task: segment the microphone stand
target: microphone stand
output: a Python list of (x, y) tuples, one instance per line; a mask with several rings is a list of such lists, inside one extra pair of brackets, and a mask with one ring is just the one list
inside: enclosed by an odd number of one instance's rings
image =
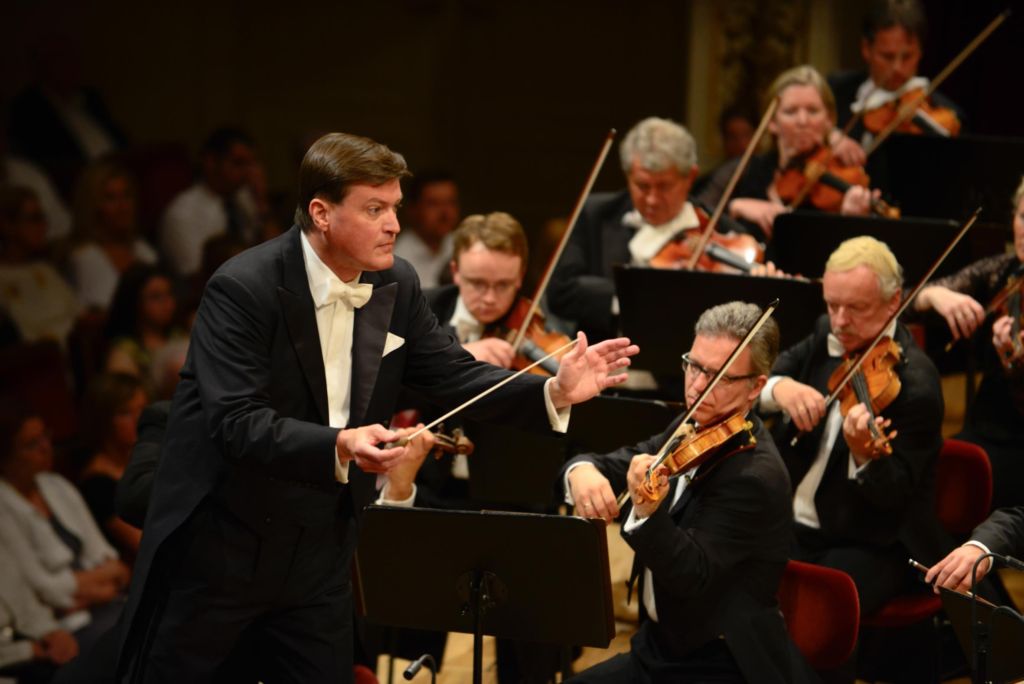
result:
[(414, 661), (404, 670), (403, 674), (404, 680), (411, 680), (426, 663), (431, 674), (431, 684), (436, 684), (436, 672), (437, 668), (436, 661), (430, 653), (425, 653)]

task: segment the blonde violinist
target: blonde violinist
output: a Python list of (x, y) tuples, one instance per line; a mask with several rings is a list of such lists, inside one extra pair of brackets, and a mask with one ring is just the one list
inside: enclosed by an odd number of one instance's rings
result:
[(769, 433), (751, 411), (778, 351), (779, 328), (770, 318), (757, 330), (708, 394), (707, 386), (762, 315), (758, 306), (734, 301), (706, 310), (695, 325), (695, 341), (682, 359), (686, 398), (698, 435), (737, 415), (750, 421), (722, 443), (700, 467), (668, 479), (665, 470), (657, 469), (652, 478), (654, 494), (641, 494), (653, 456), (676, 431), (685, 416), (678, 417), (662, 434), (605, 455), (585, 454), (570, 461), (562, 473), (566, 499), (581, 516), (614, 520), (619, 514), (615, 494), (628, 488), (631, 502), (624, 507), (623, 536), (637, 554), (641, 627), (633, 638), (631, 653), (619, 655), (576, 676), (570, 682), (591, 683), (634, 681), (725, 681), (798, 682), (806, 678), (805, 666), (790, 641), (774, 598), (789, 550), (792, 517), (790, 480)]

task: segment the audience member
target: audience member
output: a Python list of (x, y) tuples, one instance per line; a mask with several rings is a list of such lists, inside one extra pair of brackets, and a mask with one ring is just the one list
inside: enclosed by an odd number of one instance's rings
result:
[(137, 263), (154, 264), (157, 260), (156, 251), (138, 235), (137, 189), (135, 181), (128, 169), (112, 159), (103, 159), (89, 165), (79, 177), (74, 198), (74, 237), (76, 244), (70, 256), (70, 273), (82, 306), (106, 311), (109, 307), (120, 276), (131, 266)]
[(106, 371), (125, 373), (139, 378), (151, 398), (167, 398), (172, 394), (187, 346), (187, 338), (175, 327), (177, 304), (170, 277), (157, 266), (137, 265), (124, 272), (110, 308), (106, 332), (110, 345), (106, 363)]
[(45, 258), (47, 251), (47, 223), (36, 195), (30, 189), (19, 187), (0, 187), (0, 312), (4, 320), (0, 325), (0, 343), (29, 342), (51, 339), (63, 343), (74, 324), (79, 308), (73, 291), (56, 270)]
[(232, 235), (248, 247), (262, 240), (262, 229), (258, 219), (259, 211), (249, 185), (255, 162), (254, 140), (246, 133), (236, 128), (222, 128), (213, 132), (204, 143), (200, 155), (201, 176), (199, 181), (172, 200), (163, 217), (160, 232), (160, 245), (163, 256), (178, 276), (187, 277), (195, 273), (200, 267), (203, 246), (209, 238), (226, 233)]
[(0, 103), (0, 185), (17, 186), (29, 188), (35, 193), (40, 203), (48, 223), (47, 240), (51, 243), (58, 239), (66, 237), (71, 231), (71, 216), (64, 202), (43, 170), (32, 161), (10, 154), (7, 126), (8, 117)]
[(426, 171), (415, 176), (409, 184), (403, 198), (406, 206), (405, 219), (395, 245), (394, 254), (410, 262), (420, 279), (421, 287), (425, 289), (437, 286), (447, 281), (448, 264), (452, 253), (452, 232), (460, 220), (460, 209), (458, 188), (452, 175), (442, 171)]
[(77, 489), (64, 478), (52, 471), (55, 456), (45, 423), (19, 405), (9, 404), (0, 409), (0, 541), (10, 552), (9, 556), (40, 599), (47, 605), (62, 612), (81, 612), (79, 616), (65, 618), (69, 627), (75, 632), (83, 651), (116, 622), (122, 604), (120, 593), (127, 585), (131, 573), (104, 538)]
[(94, 378), (86, 393), (82, 409), (82, 440), (88, 459), (79, 477), (79, 487), (93, 517), (100, 526), (109, 542), (117, 549), (123, 558), (132, 559), (137, 551), (142, 531), (120, 519), (115, 510), (115, 502), (117, 486), (124, 473), (137, 439), (137, 425), (148, 400), (139, 378), (121, 373), (105, 373)]

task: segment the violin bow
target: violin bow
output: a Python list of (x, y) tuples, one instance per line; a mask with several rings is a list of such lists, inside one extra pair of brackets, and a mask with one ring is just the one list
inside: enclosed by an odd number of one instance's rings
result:
[(554, 270), (572, 234), (580, 216), (585, 203), (588, 198), (607, 157), (617, 131), (613, 128), (608, 132), (584, 186), (576, 202), (568, 225), (542, 276), (520, 328), (516, 332), (512, 344), (513, 351), (517, 353), (523, 342), (530, 323), (537, 312), (541, 300), (551, 279)]
[(932, 94), (944, 80), (992, 34), (1012, 13), (1011, 9), (1007, 8), (993, 19), (979, 34), (964, 47), (961, 51), (935, 78), (930, 81), (929, 85), (917, 100), (902, 108), (893, 119), (871, 142), (865, 152), (868, 156), (884, 142), (900, 125), (913, 116), (921, 102)]
[[(965, 222), (958, 232), (916, 285), (904, 299), (899, 307), (885, 322), (872, 342), (860, 353), (858, 358), (846, 371), (836, 386), (825, 399), (825, 407), (826, 411), (837, 398), (842, 390), (859, 370), (868, 355), (886, 335), (887, 330), (894, 320), (898, 319), (925, 286), (934, 273), (977, 220), (983, 208), (979, 206)], [(797, 433), (790, 442), (793, 447), (803, 433)]]
[[(696, 411), (711, 393), (755, 335), (772, 315), (778, 306), (780, 300), (776, 298), (765, 309), (759, 318), (733, 350), (722, 366), (715, 374), (694, 402), (687, 410), (676, 429), (659, 450), (654, 461), (648, 469), (646, 477), (649, 481), (656, 469), (666, 461), (675, 442), (689, 427), (688, 422)], [(617, 504), (621, 507), (629, 495), (628, 487), (617, 499)]]
[(689, 259), (683, 267), (687, 270), (693, 270), (704, 252), (739, 181), (747, 167), (755, 149), (759, 144), (778, 105), (778, 99), (776, 96), (769, 104), (752, 138), (731, 177), (707, 225), (700, 235)]

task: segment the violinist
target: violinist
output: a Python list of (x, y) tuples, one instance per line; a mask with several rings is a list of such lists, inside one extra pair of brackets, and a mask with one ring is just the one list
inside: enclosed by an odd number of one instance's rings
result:
[[(640, 629), (633, 638), (631, 653), (619, 655), (576, 676), (570, 683), (711, 681), (796, 682), (806, 678), (806, 667), (789, 638), (775, 596), (788, 557), (792, 520), (790, 480), (772, 438), (751, 408), (765, 383), (780, 342), (777, 324), (768, 318), (693, 414), (698, 434), (738, 413), (753, 423), (726, 440), (708, 460), (693, 470), (668, 480), (662, 470), (654, 475), (658, 496), (653, 502), (638, 491), (655, 453), (675, 431), (684, 415), (674, 420), (662, 434), (604, 455), (586, 454), (572, 459), (562, 472), (566, 500), (582, 516), (614, 520), (619, 514), (615, 495), (628, 487), (631, 499), (624, 507), (623, 537), (636, 553), (634, 577), (639, 577)], [(683, 359), (686, 401), (691, 407), (762, 313), (757, 305), (733, 301), (704, 311), (695, 326), (695, 340)]]
[[(830, 75), (829, 81), (836, 98), (838, 125), (844, 128), (853, 115), (861, 118), (850, 130), (850, 138), (865, 147), (881, 129), (872, 121), (887, 109), (894, 111), (898, 108), (902, 97), (908, 93), (928, 89), (929, 80), (917, 74), (928, 23), (918, 0), (874, 0), (864, 19), (860, 49), (866, 69)], [(930, 126), (927, 113), (913, 118), (917, 131), (943, 135), (956, 132), (945, 130), (950, 124), (945, 117), (950, 117), (959, 123), (963, 118), (959, 108), (941, 93), (933, 92), (929, 98), (930, 104), (943, 110), (943, 115), (929, 117), (943, 128), (944, 133)], [(866, 112), (877, 112), (875, 117)], [(837, 129), (832, 136), (841, 134)]]
[(1024, 461), (1020, 458), (1024, 450), (1024, 360), (1020, 354), (1021, 337), (1019, 333), (1016, 346), (1011, 336), (1013, 321), (1006, 305), (999, 305), (1000, 294), (1010, 288), (1020, 294), (1020, 287), (1012, 288), (1011, 280), (1020, 275), (1024, 262), (1024, 178), (1013, 197), (1013, 253), (986, 257), (945, 278), (938, 279), (921, 291), (913, 305), (917, 311), (934, 311), (945, 319), (955, 339), (970, 337), (978, 330), (983, 330), (981, 365), (983, 376), (974, 401), (967, 413), (964, 428), (956, 437), (982, 446), (988, 453), (993, 472), (993, 508), (1024, 504)]
[[(810, 192), (800, 204), (800, 208), (814, 206), (820, 210), (847, 215), (863, 215), (869, 213), (878, 194), (866, 188), (867, 177), (859, 166), (847, 164), (827, 146), (827, 138), (835, 123), (836, 111), (832, 93), (824, 78), (813, 67), (805, 65), (792, 68), (779, 75), (770, 88), (770, 96), (778, 99), (778, 106), (768, 128), (775, 141), (774, 150), (753, 157), (728, 206), (729, 214), (770, 239), (775, 217), (791, 209), (806, 182), (811, 182)], [(824, 181), (806, 180), (812, 161), (827, 170), (828, 176), (841, 178), (847, 189), (836, 189)], [(820, 207), (815, 200), (818, 193), (823, 195)]]
[[(571, 238), (554, 272), (548, 292), (550, 311), (563, 319), (575, 322), (578, 328), (597, 340), (616, 333), (618, 309), (612, 268), (617, 264), (648, 265), (664, 246), (685, 231), (706, 226), (713, 210), (690, 199), (690, 189), (698, 173), (696, 147), (693, 136), (681, 125), (666, 119), (651, 117), (636, 123), (620, 144), (620, 163), (627, 180), (627, 189), (613, 194), (596, 193), (587, 200)], [(717, 228), (719, 233), (747, 232), (742, 226), (723, 217)]]
[[(939, 559), (950, 547), (933, 514), (934, 467), (942, 442), (943, 401), (937, 370), (904, 327), (890, 319), (901, 304), (902, 269), (886, 244), (867, 236), (846, 240), (832, 253), (824, 268), (823, 293), (827, 309), (807, 338), (780, 354), (761, 396), (762, 412), (782, 411), (788, 419), (777, 422), (776, 440), (795, 486), (793, 509), (795, 520), (794, 558), (843, 570), (852, 576), (859, 592), (862, 615), (874, 612), (907, 585), (906, 559), (910, 556), (929, 563)], [(900, 350), (893, 369), (899, 391), (887, 406), (875, 408), (875, 424), (890, 440), (882, 444), (869, 431), (870, 411), (864, 403), (854, 404), (844, 416), (838, 400), (826, 411), (824, 398), (830, 378), (844, 359), (861, 353), (883, 329)], [(791, 439), (798, 430), (807, 434), (792, 447)]]

